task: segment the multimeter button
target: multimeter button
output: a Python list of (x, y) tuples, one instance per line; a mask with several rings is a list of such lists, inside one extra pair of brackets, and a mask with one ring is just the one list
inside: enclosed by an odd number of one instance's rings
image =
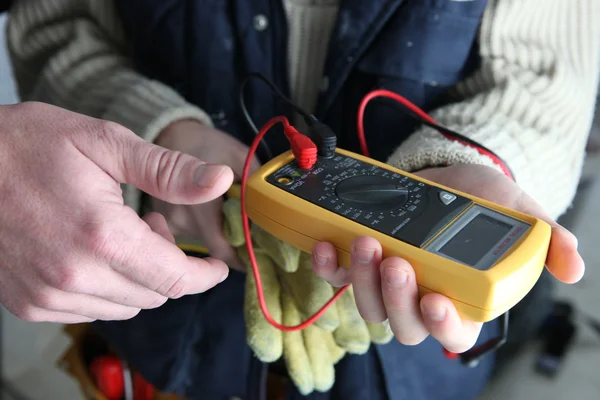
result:
[(449, 193), (445, 191), (441, 191), (439, 194), (439, 198), (441, 202), (445, 205), (449, 205), (450, 204), (455, 200), (456, 200), (457, 196), (451, 193)]

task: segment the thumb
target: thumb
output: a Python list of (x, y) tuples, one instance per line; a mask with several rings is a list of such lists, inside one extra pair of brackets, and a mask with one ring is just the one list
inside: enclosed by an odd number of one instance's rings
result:
[(551, 238), (546, 261), (546, 267), (553, 276), (563, 283), (575, 283), (582, 279), (585, 272), (585, 264), (577, 249), (578, 245), (578, 241), (575, 235), (552, 219), (531, 197), (523, 192), (519, 201), (518, 210), (547, 222), (550, 226), (552, 231)]
[[(169, 150), (147, 142), (122, 126), (110, 122), (102, 121), (101, 135), (87, 135), (74, 143), (80, 151), (118, 182), (132, 185), (154, 197), (173, 204), (199, 204), (213, 200), (223, 195), (233, 183), (233, 172), (228, 166), (208, 164), (185, 153)], [(97, 139), (95, 143), (91, 138)]]

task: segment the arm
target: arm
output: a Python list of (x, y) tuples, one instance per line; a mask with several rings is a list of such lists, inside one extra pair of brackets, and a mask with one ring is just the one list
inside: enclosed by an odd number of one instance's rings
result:
[[(80, 113), (116, 122), (130, 129), (147, 141), (153, 142), (163, 130), (177, 120), (190, 119), (212, 126), (210, 119), (202, 110), (188, 103), (172, 89), (158, 82), (150, 80), (135, 72), (127, 56), (125, 36), (112, 1), (76, 0), (16, 0), (13, 5), (7, 26), (7, 42), (20, 95), (23, 100), (33, 100), (45, 102)], [(125, 187), (125, 196), (128, 204), (138, 210), (140, 193), (131, 187)]]
[[(454, 89), (458, 102), (437, 110), (432, 115), (438, 123), (463, 134), (493, 150), (509, 164), (520, 187), (537, 201), (554, 219), (567, 209), (575, 194), (585, 153), (585, 147), (592, 123), (600, 66), (600, 3), (596, 0), (490, 0), (483, 20), (479, 40), (482, 67), (476, 74)], [(395, 151), (388, 162), (406, 171), (459, 163), (492, 165), (491, 160), (459, 144), (449, 142), (437, 132), (425, 127), (418, 131)]]

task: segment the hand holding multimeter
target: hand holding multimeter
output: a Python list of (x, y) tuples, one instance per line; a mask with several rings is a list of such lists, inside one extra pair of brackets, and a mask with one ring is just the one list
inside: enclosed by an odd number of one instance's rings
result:
[[(381, 260), (381, 244), (372, 238), (360, 238), (352, 242), (359, 251), (351, 256), (351, 269), (339, 268), (333, 246), (328, 243), (320, 243), (316, 245), (314, 253), (320, 255), (314, 259), (315, 271), (322, 277), (337, 285), (352, 283), (359, 309), (363, 318), (372, 321), (387, 319), (399, 340), (406, 344), (415, 344), (423, 340), (430, 334), (449, 350), (458, 353), (468, 350), (477, 339), (482, 323), (460, 318), (456, 307), (448, 297), (435, 294), (424, 295), (420, 300), (416, 297), (419, 282), (411, 265), (403, 259), (393, 257)], [(546, 219), (542, 210), (509, 179), (488, 167), (473, 165), (458, 165), (445, 168), (435, 168), (418, 172), (418, 176), (500, 204), (519, 211), (523, 211)], [(568, 283), (577, 281), (581, 276), (580, 260), (571, 234), (554, 224), (553, 243), (546, 261), (548, 269), (559, 279)], [(362, 263), (360, 257), (365, 254), (375, 256), (371, 262)], [(408, 278), (404, 284), (400, 281), (404, 275)], [(324, 258), (328, 258), (324, 265), (319, 264)], [(475, 257), (479, 255), (473, 252), (468, 257)], [(464, 290), (470, 290), (465, 284)]]
[[(274, 117), (258, 132), (250, 151), (252, 156), (266, 133), (277, 124), (281, 124), (293, 150), (274, 158), (250, 177), (247, 168), (242, 177), (242, 211), (245, 227), (248, 231), (250, 220), (278, 238), (307, 252), (313, 251), (316, 272), (334, 283), (353, 284), (358, 305), (364, 318), (375, 321), (389, 318), (392, 329), (400, 341), (420, 341), (431, 333), (450, 351), (461, 352), (473, 345), (482, 323), (501, 317), (501, 337), (479, 347), (482, 354), (501, 345), (506, 338), (508, 311), (524, 298), (533, 287), (546, 264), (555, 276), (565, 282), (576, 282), (583, 274), (583, 263), (577, 252), (574, 237), (551, 222), (535, 203), (512, 182), (512, 172), (494, 153), (458, 134), (436, 125), (431, 118), (399, 96), (385, 91), (375, 91), (362, 100), (358, 121), (359, 137), (364, 154), (368, 155), (362, 124), (365, 104), (376, 96), (390, 97), (409, 107), (423, 124), (432, 126), (445, 136), (469, 146), (492, 159), (504, 171), (503, 175), (488, 167), (458, 166), (422, 171), (420, 175), (404, 172), (364, 156), (335, 147), (335, 135), (314, 118), (292, 104), (305, 119), (311, 132), (305, 135), (297, 131), (285, 117)], [(385, 271), (404, 272), (409, 279), (403, 290), (390, 286), (385, 279)], [(283, 326), (273, 319), (261, 300), (264, 317), (281, 330), (298, 330), (318, 319), (319, 312), (303, 324), (293, 327)], [(253, 271), (260, 296), (260, 275), (254, 259)], [(247, 248), (251, 261), (255, 256), (249, 239)], [(322, 310), (336, 300), (336, 295)], [(474, 362), (479, 358), (472, 352)]]

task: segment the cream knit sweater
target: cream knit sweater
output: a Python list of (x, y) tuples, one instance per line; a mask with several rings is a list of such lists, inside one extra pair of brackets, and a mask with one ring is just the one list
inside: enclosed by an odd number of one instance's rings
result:
[[(477, 42), (483, 61), (481, 70), (452, 90), (459, 102), (438, 110), (433, 115), (440, 123), (466, 135), (492, 149), (510, 164), (521, 187), (532, 196), (555, 218), (565, 211), (573, 199), (584, 158), (584, 148), (591, 125), (600, 66), (600, 0), (489, 0)], [(151, 142), (166, 126), (181, 118), (193, 118), (210, 125), (210, 117), (170, 89), (137, 73), (125, 55), (127, 43), (111, 0), (17, 0), (7, 26), (8, 45), (22, 99), (44, 101), (82, 113), (118, 122)], [(337, 0), (283, 0), (290, 24), (290, 78), (295, 99), (306, 108), (313, 108), (319, 88), (328, 39), (338, 11)], [(388, 163), (408, 171), (448, 163), (469, 163), (491, 165), (490, 160), (459, 144), (447, 141), (432, 129), (422, 128), (395, 150)], [(127, 186), (124, 193), (127, 204), (138, 207), (139, 192)]]

